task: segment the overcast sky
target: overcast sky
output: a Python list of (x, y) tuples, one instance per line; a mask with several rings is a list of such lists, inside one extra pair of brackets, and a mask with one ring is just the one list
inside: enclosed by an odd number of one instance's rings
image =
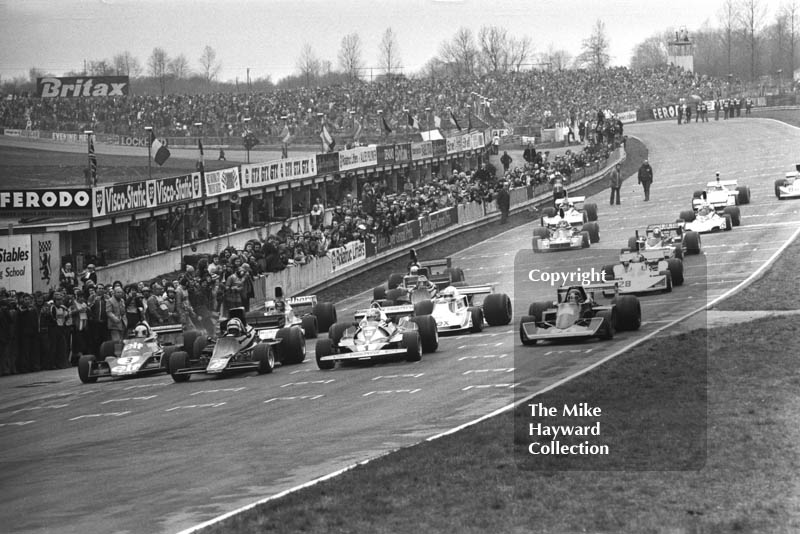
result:
[[(628, 65), (633, 47), (648, 37), (671, 28), (687, 27), (690, 31), (707, 23), (716, 28), (722, 0), (278, 0), (0, 0), (0, 77), (4, 80), (20, 76), (26, 77), (32, 66), (56, 75), (82, 70), (84, 60), (110, 59), (119, 52), (130, 51), (146, 71), (147, 60), (155, 47), (164, 48), (170, 57), (184, 54), (193, 70), (200, 71), (199, 59), (206, 44), (214, 48), (221, 65), (220, 80), (245, 80), (248, 66), (252, 80), (270, 74), (273, 81), (297, 72), (297, 60), (304, 45), (309, 42), (317, 56), (338, 68), (337, 55), (343, 35), (355, 32), (361, 37), (365, 67), (378, 66), (378, 44), (386, 27), (391, 27), (397, 36), (400, 59), (406, 72), (416, 72), (437, 53), (441, 42), (452, 37), (460, 26), (470, 27), (476, 35), (482, 25), (503, 26), (514, 36), (530, 36), (536, 53), (545, 51), (551, 46), (579, 55), (583, 40), (590, 36), (597, 19), (605, 23), (613, 65)], [(780, 0), (758, 0), (767, 10), (765, 22), (772, 21)]]

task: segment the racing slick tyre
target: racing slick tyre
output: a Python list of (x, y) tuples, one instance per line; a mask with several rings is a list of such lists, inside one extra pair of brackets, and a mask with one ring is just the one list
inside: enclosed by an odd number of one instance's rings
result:
[(687, 231), (683, 236), (683, 245), (686, 250), (686, 254), (691, 255), (700, 254), (701, 250), (701, 243), (700, 234), (696, 232), (692, 231)]
[(164, 348), (161, 359), (160, 364), (161, 368), (166, 372), (169, 373), (169, 360), (172, 354), (177, 351), (180, 347), (172, 345), (174, 346), (169, 346)]
[(523, 319), (527, 318), (531, 321), (537, 322), (541, 322), (543, 319), (543, 313), (547, 310), (553, 307), (553, 303), (548, 301), (543, 302), (535, 302), (531, 303), (528, 309), (528, 316), (524, 317)]
[(731, 215), (727, 213), (724, 214), (725, 224), (724, 231), (728, 231), (732, 230), (733, 226)]
[(493, 293), (486, 296), (483, 303), (483, 311), (485, 319), (490, 326), (498, 326), (510, 324), (512, 317), (512, 305), (511, 300), (507, 294), (503, 293)]
[(396, 289), (391, 289), (386, 292), (386, 300), (390, 300), (397, 303), (404, 302), (409, 302), (409, 297), (407, 292), (400, 289), (394, 288)]
[(335, 361), (321, 361), (321, 358), (333, 354), (333, 345), (331, 339), (320, 339), (316, 342), (315, 357), (318, 368), (322, 370), (329, 370), (335, 367)]
[(387, 286), (387, 290), (396, 289), (402, 282), (404, 277), (404, 273), (393, 273), (389, 275)]
[(634, 236), (629, 238), (628, 243), (628, 250), (631, 252), (637, 252), (638, 250), (638, 245), (637, 238)]
[(659, 275), (665, 276), (666, 284), (664, 290), (665, 293), (669, 293), (672, 292), (673, 286), (672, 280), (672, 276), (669, 270), (664, 270), (666, 271), (659, 271)]
[(110, 356), (112, 357), (115, 356), (115, 341), (106, 341), (101, 344), (99, 354), (98, 361), (105, 361), (106, 358)]
[(603, 322), (598, 331), (598, 338), (605, 340), (612, 340), (615, 334), (615, 325), (616, 319), (613, 310), (603, 310), (598, 312), (596, 316), (602, 318)]
[(691, 210), (687, 210), (685, 211), (681, 211), (679, 217), (679, 219), (683, 220), (685, 222), (690, 223), (694, 221), (695, 219), (695, 212)]
[(668, 269), (671, 276), (671, 280), (673, 285), (677, 287), (683, 285), (684, 281), (684, 268), (683, 263), (680, 259), (674, 258), (669, 258), (667, 262)]
[(597, 243), (600, 241), (599, 230), (599, 225), (595, 222), (586, 222), (582, 227), (582, 231), (587, 231), (590, 236), (591, 243)]
[(336, 347), (343, 336), (345, 331), (352, 326), (352, 323), (346, 322), (339, 322), (332, 325), (329, 330), (328, 336), (331, 341), (333, 346)]
[(271, 346), (267, 344), (258, 344), (253, 350), (253, 358), (258, 364), (258, 368), (257, 370), (258, 374), (267, 374), (272, 373), (275, 365), (275, 356)]
[(183, 333), (183, 342), (182, 346), (184, 351), (193, 356), (194, 356), (194, 345), (197, 338), (202, 337), (200, 332), (196, 331), (188, 331)]
[(200, 336), (195, 339), (192, 349), (190, 353), (191, 359), (198, 359), (203, 351), (206, 347), (208, 343), (208, 339), (204, 336)]
[(301, 320), (301, 325), (304, 335), (306, 339), (316, 339), (318, 334), (318, 320), (316, 316), (312, 315), (304, 316)]
[(784, 179), (779, 179), (774, 182), (774, 190), (776, 198), (781, 199), (780, 194), (780, 187), (786, 186), (787, 184), (786, 180)]
[(413, 319), (418, 327), (418, 331), (421, 341), (422, 352), (425, 353), (435, 352), (438, 348), (439, 343), (438, 328), (435, 319), (430, 315), (421, 315), (423, 316), (418, 316)]
[(188, 367), (189, 355), (184, 351), (176, 351), (170, 355), (169, 362), (169, 371), (174, 382), (179, 383), (189, 381), (191, 374), (176, 374), (178, 370)]
[(604, 282), (609, 283), (615, 280), (614, 265), (604, 265), (601, 270), (601, 275)]
[(730, 215), (732, 224), (734, 226), (740, 226), (740, 209), (735, 206), (726, 206), (723, 211), (723, 213)]
[(554, 217), (555, 216), (557, 212), (555, 208), (556, 207), (547, 207), (542, 210), (542, 216), (543, 218), (547, 218)]
[(279, 329), (277, 335), (282, 340), (278, 347), (281, 363), (288, 364), (297, 364), (302, 363), (305, 359), (306, 353), (305, 338), (300, 327), (293, 326)]
[(312, 313), (316, 316), (317, 322), (317, 332), (327, 332), (331, 325), (337, 321), (337, 312), (334, 304), (330, 302), (320, 302), (313, 308)]
[(373, 301), (385, 300), (387, 290), (385, 285), (374, 287), (373, 292)]
[[(523, 316), (520, 321), (520, 326), (519, 331), (520, 339), (521, 343), (525, 346), (531, 346), (536, 344), (537, 340), (528, 339), (524, 332), (523, 324), (535, 322), (538, 320), (534, 317), (530, 316)], [(533, 306), (537, 303), (535, 303), (530, 306)]]
[(582, 240), (582, 248), (589, 248), (591, 243), (591, 239), (590, 235), (588, 231), (581, 231), (580, 233)]
[(472, 325), (470, 329), (470, 333), (478, 333), (482, 332), (483, 328), (483, 319), (484, 321), (483, 310), (479, 307), (470, 307), (468, 310), (471, 316)]
[(684, 256), (684, 254), (683, 247), (680, 245), (676, 245), (674, 248), (674, 254), (675, 258), (682, 260)]
[(693, 194), (692, 199), (699, 199), (703, 197), (703, 195), (704, 191), (694, 191)]
[(454, 268), (449, 268), (445, 271), (450, 277), (450, 281), (452, 285), (452, 283), (461, 282), (465, 280), (464, 274), (461, 268), (456, 267)]
[(542, 238), (544, 239), (549, 237), (549, 232), (547, 228), (543, 227), (539, 226), (541, 227), (534, 227), (533, 231), (533, 235), (534, 239), (538, 238)]
[(407, 349), (405, 360), (409, 362), (416, 362), (421, 360), (422, 356), (422, 346), (420, 332), (403, 332), (402, 346)]
[(584, 211), (586, 214), (589, 222), (598, 221), (597, 208), (597, 204), (593, 203), (584, 204)]
[(540, 239), (535, 237), (532, 240), (532, 249), (534, 253), (536, 253), (540, 252), (540, 250), (539, 243)]
[(79, 378), (82, 383), (94, 383), (98, 381), (98, 377), (90, 377), (89, 374), (92, 365), (96, 360), (95, 355), (82, 355), (78, 362), (78, 372)]
[(749, 187), (745, 186), (738, 186), (736, 189), (738, 193), (738, 204), (750, 204), (750, 191)]
[(430, 315), (433, 310), (433, 302), (429, 299), (425, 299), (414, 304), (414, 310), (415, 316)]
[(641, 325), (641, 307), (639, 299), (632, 295), (620, 295), (612, 301), (616, 306), (616, 329), (620, 331), (631, 330), (638, 330)]

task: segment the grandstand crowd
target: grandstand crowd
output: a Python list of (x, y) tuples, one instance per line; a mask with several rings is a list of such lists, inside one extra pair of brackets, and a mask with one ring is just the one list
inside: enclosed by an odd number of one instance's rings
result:
[(473, 91), (492, 96), (491, 113), (509, 122), (566, 120), (581, 127), (575, 148), (551, 158), (548, 152), (528, 146), (523, 159), (499, 171), (486, 157), (476, 170), (454, 169), (450, 175), (433, 175), (429, 182), (414, 184), (407, 181), (401, 191), (393, 191), (380, 184), (365, 184), (356, 199), (351, 192), (327, 207), (318, 198), (310, 210), (310, 228), (299, 232), (287, 222), (274, 234), (263, 233), (240, 248), (229, 247), (184, 269), (178, 278), (135, 282), (99, 281), (91, 263), (83, 273), (74, 273), (68, 261), (60, 268), (59, 287), (49, 293), (21, 294), (0, 287), (0, 374), (32, 372), (74, 366), (81, 354), (98, 353), (101, 342), (120, 339), (141, 320), (154, 325), (176, 324), (213, 333), (219, 313), (236, 306), (248, 306), (254, 294), (254, 278), (310, 262), (350, 241), (386, 238), (402, 223), (466, 202), (493, 202), (504, 187), (551, 188), (555, 181), (567, 186), (576, 172), (605, 160), (615, 145), (624, 142), (621, 122), (603, 118), (603, 110), (628, 110), (675, 100), (689, 92), (714, 92), (714, 84), (672, 67), (659, 70), (610, 69), (600, 74), (581, 71), (534, 71), (481, 78), (472, 84), (452, 79), (396, 79), (349, 86), (279, 91), (265, 94), (167, 95), (163, 97), (134, 96), (102, 99), (41, 99), (21, 97), (0, 101), (0, 120), (8, 127), (69, 131), (91, 126), (95, 131), (122, 134), (140, 132), (145, 124), (157, 126), (160, 135), (180, 135), (198, 119), (223, 135), (237, 135), (235, 125), (245, 116), (253, 117), (251, 128), (267, 135), (276, 134), (280, 116), (290, 114), (296, 130), (317, 130), (316, 112), (324, 112), (336, 129), (347, 129), (352, 109), (366, 117), (380, 109), (398, 118), (403, 108), (418, 109), (431, 106), (444, 117), (447, 105), (459, 110)]

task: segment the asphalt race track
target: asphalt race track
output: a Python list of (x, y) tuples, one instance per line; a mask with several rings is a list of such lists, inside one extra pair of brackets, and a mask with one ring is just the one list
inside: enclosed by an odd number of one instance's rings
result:
[[(742, 119), (677, 126), (674, 122), (626, 125), (626, 134), (640, 138), (648, 147), (655, 176), (650, 202), (643, 202), (641, 193), (632, 194), (635, 176), (622, 186), (622, 206), (609, 207), (607, 190), (597, 196), (601, 241), (588, 249), (534, 256), (548, 269), (600, 267), (648, 223), (671, 222), (690, 206), (691, 194), (720, 172), (723, 179), (735, 178), (752, 189), (752, 204), (741, 206), (742, 225), (728, 232), (702, 236), (705, 255), (686, 259), (686, 284), (667, 294), (642, 297), (643, 325), (640, 331), (619, 333), (612, 341), (521, 347), (516, 323), (534, 297), (528, 287), (514, 295), (515, 251), (531, 248), (532, 224), (517, 228), (455, 255), (454, 265), (462, 267), (470, 284), (492, 283), (515, 300), (515, 321), (509, 326), (488, 328), (482, 333), (440, 339), (439, 351), (414, 364), (400, 363), (319, 371), (313, 359), (313, 341), (309, 341), (306, 363), (276, 369), (272, 375), (245, 375), (222, 379), (193, 378), (187, 383), (175, 385), (169, 376), (81, 385), (75, 369), (2, 378), (0, 394), (0, 486), (5, 491), (0, 519), (4, 531), (22, 533), (177, 532), (270, 495), (392, 449), (413, 444), (514, 402), (514, 388), (530, 394), (599, 360), (735, 287), (774, 254), (798, 227), (800, 203), (775, 199), (773, 181), (794, 168), (800, 130), (772, 120)], [(337, 304), (340, 320), (369, 302), (371, 287), (365, 293)], [(519, 272), (534, 267), (520, 264)]]

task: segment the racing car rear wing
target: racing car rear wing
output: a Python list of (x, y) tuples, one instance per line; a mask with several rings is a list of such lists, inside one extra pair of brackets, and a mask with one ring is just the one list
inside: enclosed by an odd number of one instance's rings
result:
[(427, 269), (427, 277), (429, 278), (437, 276), (442, 276), (447, 274), (446, 270), (451, 267), (451, 258), (446, 258), (444, 259), (439, 259), (422, 261), (418, 262), (421, 269), (422, 268)]
[[(414, 305), (412, 304), (389, 306), (381, 307), (380, 309), (390, 320), (399, 317), (413, 315), (415, 311)], [(364, 309), (358, 310), (353, 314), (356, 321), (363, 319), (366, 314), (371, 308)]]
[(183, 324), (169, 324), (167, 325), (152, 326), (150, 329), (152, 333), (162, 334), (175, 333), (183, 333)]
[[(646, 234), (650, 235), (654, 229), (659, 229), (662, 234), (670, 234), (674, 233), (677, 235), (682, 235), (684, 228), (684, 223), (662, 223), (660, 224), (651, 224), (646, 227)], [(671, 235), (665, 235), (668, 237)]]
[(556, 202), (556, 205), (563, 204), (570, 204), (574, 205), (585, 202), (586, 196), (577, 196), (575, 197), (568, 197), (560, 199)]
[(654, 249), (648, 250), (640, 248), (638, 252), (628, 252), (620, 254), (620, 262), (626, 262), (637, 261), (639, 256), (643, 256), (646, 261), (658, 261), (670, 257), (672, 248), (668, 247)]
[(458, 293), (468, 296), (472, 296), (482, 294), (489, 294), (493, 292), (493, 285), (478, 285), (474, 286), (457, 287)]
[(285, 302), (292, 307), (295, 308), (307, 306), (314, 306), (317, 304), (317, 300), (316, 295), (311, 295), (307, 296), (290, 297), (285, 300)]
[(712, 181), (708, 182), (706, 186), (709, 187), (721, 186), (726, 187), (735, 187), (739, 184), (737, 180), (722, 180), (718, 181)]

